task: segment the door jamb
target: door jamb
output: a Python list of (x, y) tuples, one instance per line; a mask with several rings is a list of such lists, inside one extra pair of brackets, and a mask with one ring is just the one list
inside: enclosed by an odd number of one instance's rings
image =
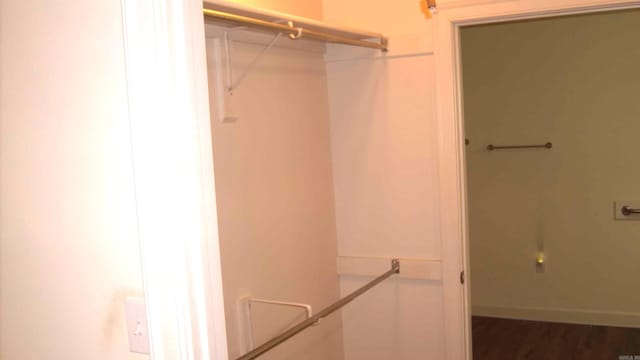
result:
[(208, 93), (204, 25), (201, 0), (121, 0), (130, 127), (139, 238), (151, 357), (155, 360), (228, 360), (216, 209)]

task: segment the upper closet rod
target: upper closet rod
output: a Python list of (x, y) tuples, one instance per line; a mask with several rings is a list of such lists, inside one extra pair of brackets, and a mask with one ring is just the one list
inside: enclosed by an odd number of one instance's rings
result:
[(350, 294), (334, 303), (306, 320), (301, 322), (274, 338), (261, 345), (240, 357), (236, 360), (250, 360), (254, 359), (297, 334), (307, 328), (315, 324), (321, 319), (336, 311), (381, 282), (395, 274), (400, 274), (400, 263), (398, 259), (393, 259), (391, 263), (391, 269), (376, 278)]
[(255, 18), (230, 13), (221, 11), (204, 8), (203, 12), (205, 16), (239, 23), (274, 31), (280, 32), (288, 34), (289, 38), (293, 40), (301, 38), (308, 38), (335, 43), (378, 49), (386, 52), (388, 40), (384, 37), (375, 38), (380, 42), (374, 42), (363, 40), (355, 39), (300, 27), (296, 26), (293, 21), (289, 20), (286, 24), (273, 22)]

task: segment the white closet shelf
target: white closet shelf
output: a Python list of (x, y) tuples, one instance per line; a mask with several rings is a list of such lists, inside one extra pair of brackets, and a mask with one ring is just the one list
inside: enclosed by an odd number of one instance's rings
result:
[(306, 18), (275, 11), (267, 10), (222, 0), (205, 0), (203, 4), (205, 17), (236, 26), (246, 26), (246, 27), (285, 33), (292, 39), (306, 38), (328, 42), (377, 49), (387, 52), (388, 39), (379, 33), (358, 30), (330, 25), (321, 21)]

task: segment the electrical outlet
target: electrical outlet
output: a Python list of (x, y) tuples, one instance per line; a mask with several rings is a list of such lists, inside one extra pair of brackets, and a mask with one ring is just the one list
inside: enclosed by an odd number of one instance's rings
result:
[(150, 352), (148, 330), (146, 311), (145, 307), (144, 300), (140, 298), (127, 298), (125, 301), (125, 308), (130, 351), (143, 354), (149, 354)]

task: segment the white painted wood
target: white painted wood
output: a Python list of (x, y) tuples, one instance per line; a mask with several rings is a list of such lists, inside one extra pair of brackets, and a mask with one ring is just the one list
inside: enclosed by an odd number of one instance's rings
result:
[[(349, 257), (340, 255), (337, 259), (337, 271), (339, 275), (348, 276), (379, 276), (390, 269), (392, 258)], [(400, 278), (423, 280), (430, 280), (437, 281), (441, 280), (441, 264), (439, 260), (421, 259), (406, 259), (400, 258), (400, 273), (396, 276)]]
[(144, 284), (151, 342), (151, 355), (154, 360), (177, 359), (227, 359), (227, 353), (218, 244), (208, 103), (203, 21), (200, 1), (184, 1), (122, 0), (128, 84), (129, 114), (131, 127), (133, 160)]
[(441, 264), (439, 260), (406, 259), (400, 259), (401, 271), (398, 277), (402, 278), (424, 280), (441, 280)]
[(466, 257), (466, 233), (465, 206), (464, 163), (462, 151), (462, 121), (451, 121), (458, 118), (459, 100), (455, 91), (458, 79), (457, 58), (455, 52), (457, 48), (457, 31), (445, 14), (439, 13), (436, 18), (437, 24), (435, 44), (437, 111), (437, 117), (439, 136), (439, 152), (440, 198), (441, 210), (440, 214), (442, 251), (443, 293), (444, 320), (443, 325), (446, 360), (471, 359), (469, 303), (468, 298), (468, 284), (460, 284), (460, 272), (468, 270), (468, 261)]
[[(436, 80), (439, 141), (440, 154), (439, 159), (440, 175), (441, 227), (444, 311), (445, 315), (444, 328), (445, 335), (446, 359), (471, 359), (470, 318), (470, 306), (468, 297), (469, 279), (468, 269), (465, 171), (463, 150), (464, 144), (459, 51), (459, 28), (464, 25), (488, 23), (551, 16), (564, 15), (640, 7), (640, 1), (634, 0), (607, 1), (603, 0), (529, 0), (513, 1), (495, 0), (491, 2), (470, 0), (465, 7), (461, 0), (455, 2), (460, 7), (441, 7), (436, 16), (435, 58), (438, 72)], [(461, 270), (467, 271), (467, 280), (465, 285), (460, 285), (459, 278)]]

